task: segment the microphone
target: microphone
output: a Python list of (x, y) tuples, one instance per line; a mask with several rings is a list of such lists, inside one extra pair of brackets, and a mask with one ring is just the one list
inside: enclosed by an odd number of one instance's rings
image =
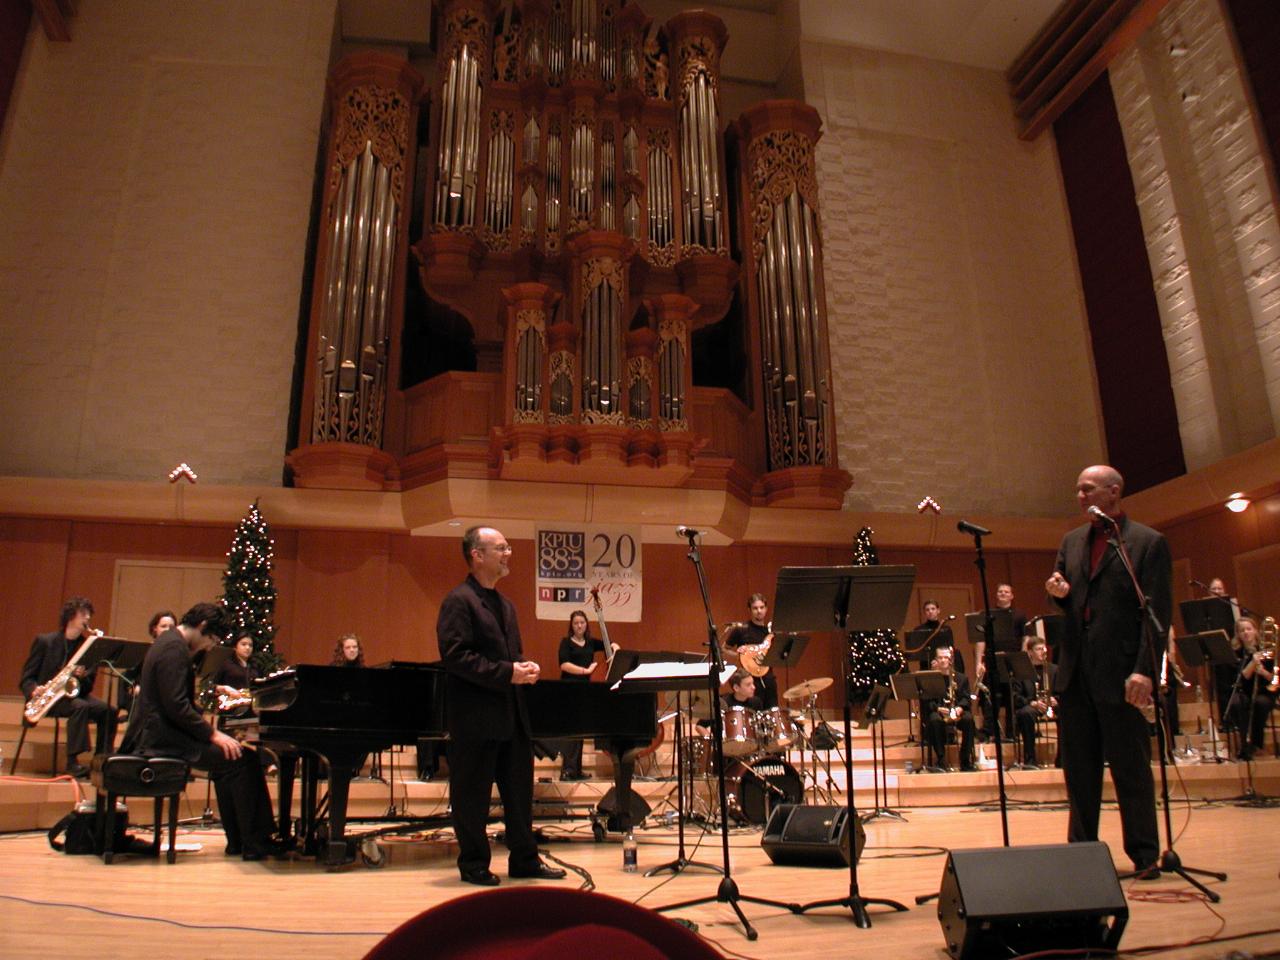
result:
[(683, 525), (679, 525), (676, 529), (677, 536), (684, 537), (698, 537), (702, 535), (699, 530)]
[(957, 530), (961, 532), (977, 536), (985, 536), (991, 534), (991, 530), (965, 520), (960, 520), (957, 524)]
[(1103, 522), (1114, 528), (1117, 522), (1110, 516), (1103, 512), (1097, 505), (1092, 505), (1087, 508), (1087, 512), (1096, 520)]
[(1196, 587), (1206, 592), (1206, 593), (1211, 592), (1208, 586), (1204, 583), (1194, 578), (1189, 580), (1189, 585)]

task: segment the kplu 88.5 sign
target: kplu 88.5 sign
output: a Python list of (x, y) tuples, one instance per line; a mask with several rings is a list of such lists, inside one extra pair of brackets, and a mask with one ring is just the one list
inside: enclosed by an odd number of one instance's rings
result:
[(642, 590), (641, 540), (639, 529), (619, 527), (595, 527), (560, 524), (553, 527), (538, 527), (535, 536), (537, 562), (536, 579), (536, 606), (538, 619), (566, 620), (575, 609), (591, 611), (591, 590), (596, 590), (607, 621), (636, 622), (640, 621)]

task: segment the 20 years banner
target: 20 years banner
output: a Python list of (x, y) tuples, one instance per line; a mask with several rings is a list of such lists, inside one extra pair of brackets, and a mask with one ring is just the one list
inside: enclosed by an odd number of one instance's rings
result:
[(640, 622), (642, 610), (642, 561), (641, 536), (638, 528), (610, 526), (581, 526), (570, 524), (537, 527), (535, 533), (537, 568), (535, 577), (536, 614), (539, 619), (567, 621), (573, 610), (585, 610), (594, 621), (590, 592), (594, 587), (598, 592), (606, 621)]

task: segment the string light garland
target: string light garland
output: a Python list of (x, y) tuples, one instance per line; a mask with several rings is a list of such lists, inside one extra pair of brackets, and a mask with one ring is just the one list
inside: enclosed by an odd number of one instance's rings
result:
[(237, 525), (227, 557), (227, 566), (223, 576), (224, 595), (221, 600), (233, 617), (236, 628), (225, 643), (232, 646), (240, 636), (249, 635), (254, 639), (253, 662), (261, 674), (268, 674), (279, 668), (284, 662), (274, 647), (274, 611), (277, 595), (271, 572), (274, 558), (274, 542), (267, 522), (255, 500), (246, 515)]
[(198, 476), (186, 462), (180, 462), (168, 475), (168, 479), (171, 484), (176, 482), (180, 479), (186, 479), (189, 483), (194, 484), (198, 481)]
[[(849, 632), (851, 664), (849, 698), (851, 703), (864, 703), (875, 686), (888, 683), (889, 677), (901, 671), (904, 663), (895, 630), (885, 629), (866, 632)], [(855, 538), (852, 564), (856, 566), (879, 565), (878, 555), (872, 539), (874, 531), (868, 527), (862, 527)]]

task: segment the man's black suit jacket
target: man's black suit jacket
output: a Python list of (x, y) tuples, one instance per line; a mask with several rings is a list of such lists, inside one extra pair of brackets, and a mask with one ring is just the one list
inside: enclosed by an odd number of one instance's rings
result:
[[(25, 698), (29, 700), (34, 689), (54, 677), (83, 641), (84, 637), (74, 640), (66, 640), (64, 632), (60, 630), (35, 636), (21, 675), (20, 686)], [(95, 675), (91, 673), (81, 680), (80, 696), (88, 696), (92, 691)]]
[(517, 722), (527, 734), (530, 728), (522, 689), (512, 683), (513, 663), (524, 658), (514, 604), (496, 591), (486, 591), (470, 574), (466, 580), (447, 595), (441, 605), (437, 623), (437, 641), (446, 672), (446, 727), (452, 740), (505, 740), (514, 736)]
[[(1066, 691), (1079, 671), (1095, 703), (1123, 702), (1125, 678), (1136, 672), (1154, 678), (1149, 651), (1143, 641), (1143, 621), (1134, 587), (1114, 546), (1108, 544), (1096, 571), (1090, 574), (1089, 523), (1069, 532), (1062, 541), (1055, 567), (1072, 587), (1066, 598), (1051, 598), (1066, 614), (1065, 634), (1058, 652), (1055, 692)], [(1159, 532), (1122, 516), (1120, 528), (1137, 576), (1153, 612), (1166, 632), (1170, 624), (1172, 565), (1168, 543)], [(1087, 655), (1084, 647), (1086, 610), (1089, 618)], [(1165, 637), (1157, 637), (1156, 644), (1163, 645)]]
[(194, 673), (192, 660), (185, 638), (176, 630), (168, 630), (159, 637), (148, 651), (142, 665), (139, 693), (122, 751), (146, 756), (173, 757), (195, 764), (210, 743), (213, 731), (194, 704)]

